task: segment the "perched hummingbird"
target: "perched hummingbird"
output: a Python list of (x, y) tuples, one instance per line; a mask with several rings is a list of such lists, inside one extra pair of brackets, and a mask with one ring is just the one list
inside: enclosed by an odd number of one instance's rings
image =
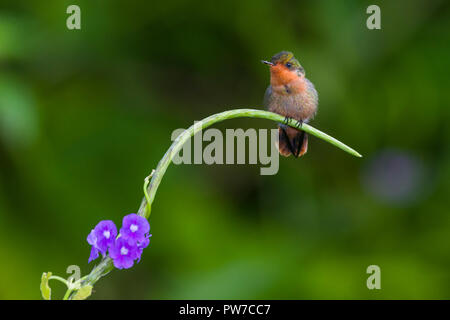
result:
[[(305, 77), (305, 71), (298, 61), (291, 52), (283, 51), (274, 55), (270, 61), (263, 61), (261, 62), (270, 66), (270, 84), (265, 92), (264, 103), (265, 107), (270, 111), (285, 116), (287, 121), (293, 119), (297, 121), (296, 126), (300, 129), (302, 124), (314, 118), (318, 107), (318, 95), (313, 84)], [(308, 143), (308, 138), (307, 133), (284, 124), (278, 124), (279, 132), (279, 140), (278, 147), (280, 154), (287, 157), (292, 153), (295, 157), (299, 157), (307, 153)]]

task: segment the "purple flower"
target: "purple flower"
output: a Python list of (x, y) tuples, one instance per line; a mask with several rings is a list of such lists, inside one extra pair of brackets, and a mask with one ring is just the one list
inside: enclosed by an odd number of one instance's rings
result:
[(148, 233), (150, 230), (150, 226), (148, 222), (145, 218), (133, 213), (124, 217), (122, 227), (120, 230), (120, 235), (129, 240), (136, 242), (145, 242), (148, 237)]
[(105, 257), (108, 251), (110, 258), (113, 259), (114, 266), (119, 269), (127, 269), (132, 267), (136, 259), (139, 262), (144, 249), (149, 245), (151, 235), (149, 234), (150, 226), (146, 219), (136, 214), (129, 214), (123, 218), (123, 224), (121, 229), (119, 238), (117, 238), (117, 229), (114, 223), (109, 220), (100, 221), (94, 229), (90, 233), (87, 238), (88, 243), (92, 246), (89, 262), (98, 258), (100, 252)]
[(103, 220), (98, 223), (94, 230), (94, 233), (96, 237), (96, 246), (99, 251), (104, 255), (105, 255), (109, 247), (114, 244), (114, 242), (117, 236), (117, 229), (113, 221), (109, 220)]
[(94, 229), (90, 233), (87, 238), (87, 241), (92, 247), (90, 255), (88, 262), (97, 259), (100, 253), (105, 256), (109, 247), (113, 244), (117, 235), (117, 229), (114, 223), (109, 220), (104, 221), (100, 221)]
[(150, 237), (153, 235), (149, 234), (151, 235), (147, 235), (143, 241), (139, 241), (137, 242), (138, 256), (138, 261), (136, 262), (140, 262), (141, 256), (144, 248), (145, 248), (149, 245), (150, 241)]
[(99, 255), (99, 251), (97, 247), (97, 239), (95, 235), (95, 231), (93, 228), (92, 230), (88, 236), (87, 239), (87, 241), (92, 247), (90, 255), (88, 262), (89, 263), (93, 260), (97, 259)]
[(137, 248), (137, 244), (131, 240), (121, 237), (119, 237), (115, 242), (115, 244), (109, 248), (109, 254), (112, 259), (115, 267), (119, 269), (127, 269), (132, 267), (134, 263), (134, 260), (141, 256)]

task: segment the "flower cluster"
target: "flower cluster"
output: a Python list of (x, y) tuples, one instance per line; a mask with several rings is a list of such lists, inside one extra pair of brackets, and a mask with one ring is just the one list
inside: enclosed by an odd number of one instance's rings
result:
[(114, 266), (119, 269), (127, 269), (133, 266), (135, 260), (139, 262), (144, 248), (149, 245), (151, 234), (149, 234), (150, 226), (146, 219), (136, 214), (132, 213), (123, 218), (122, 227), (118, 236), (117, 229), (113, 221), (109, 220), (100, 221), (87, 237), (87, 241), (92, 247), (88, 262), (97, 259), (100, 253), (105, 257), (108, 251), (111, 259), (113, 258)]

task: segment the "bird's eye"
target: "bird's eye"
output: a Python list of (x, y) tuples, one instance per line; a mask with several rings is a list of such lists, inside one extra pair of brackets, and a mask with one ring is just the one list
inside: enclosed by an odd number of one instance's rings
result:
[(285, 64), (287, 68), (291, 68), (292, 64), (291, 63), (287, 63)]

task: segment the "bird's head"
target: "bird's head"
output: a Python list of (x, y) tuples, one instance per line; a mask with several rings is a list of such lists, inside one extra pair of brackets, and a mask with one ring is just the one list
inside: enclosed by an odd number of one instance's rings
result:
[(276, 54), (272, 57), (270, 61), (261, 60), (261, 62), (265, 64), (270, 66), (271, 76), (271, 84), (276, 86), (277, 85), (285, 85), (300, 78), (304, 78), (305, 72), (303, 68), (299, 62), (294, 56), (291, 52), (283, 51)]

